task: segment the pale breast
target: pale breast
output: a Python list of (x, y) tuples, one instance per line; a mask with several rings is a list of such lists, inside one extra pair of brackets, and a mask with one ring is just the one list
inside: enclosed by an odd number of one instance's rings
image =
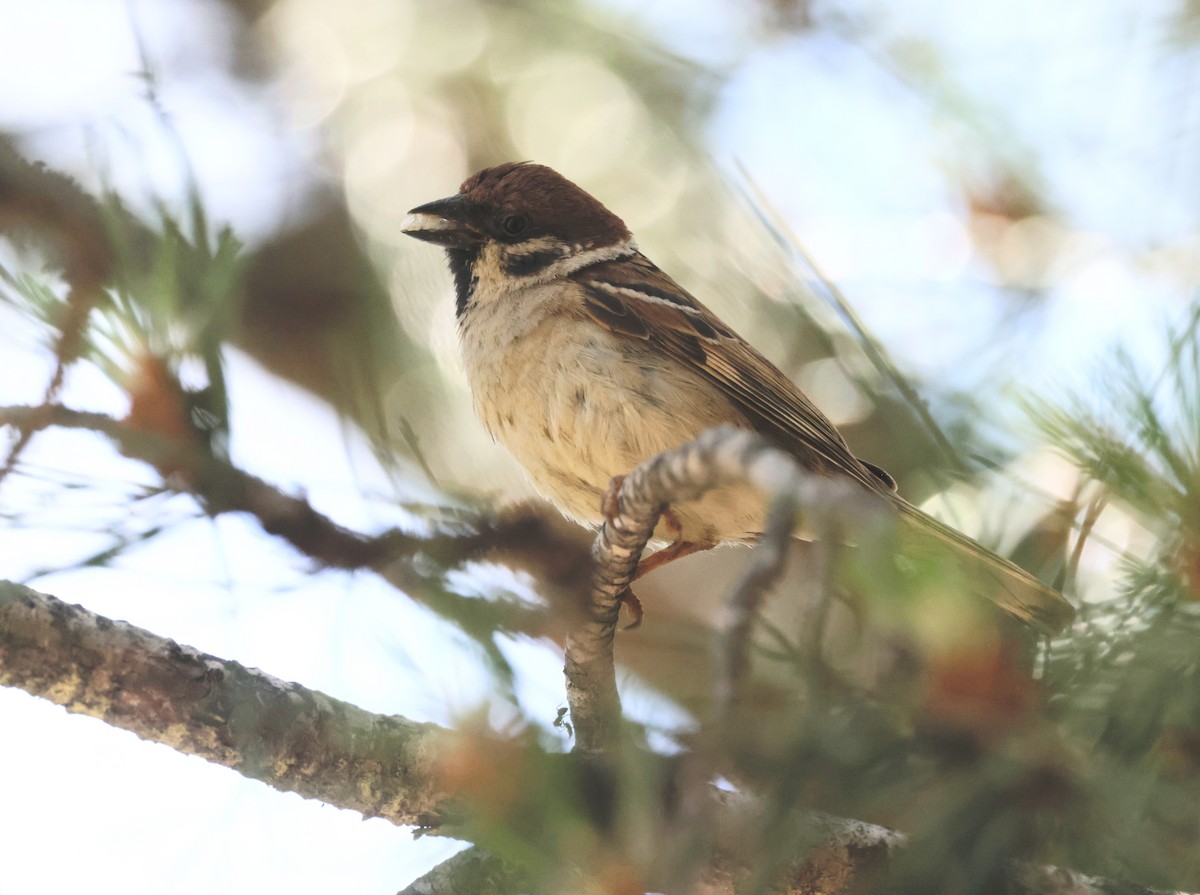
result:
[[(494, 304), (478, 308), (462, 329), (464, 358), (477, 414), (492, 435), (514, 455), (538, 490), (568, 515), (585, 524), (599, 524), (601, 499), (613, 476), (628, 473), (644, 459), (688, 441), (706, 428), (723, 423), (749, 424), (733, 405), (698, 373), (654, 352), (651, 345), (607, 332), (588, 319), (548, 307), (532, 327), (513, 327)], [(761, 529), (764, 502), (758, 495), (743, 489), (720, 489), (696, 504), (673, 508), (684, 527), (684, 539), (703, 541), (745, 540)]]

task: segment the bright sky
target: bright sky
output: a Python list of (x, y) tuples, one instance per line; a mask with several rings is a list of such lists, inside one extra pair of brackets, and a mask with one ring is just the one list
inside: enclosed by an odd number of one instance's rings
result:
[[(1197, 247), (1198, 169), (1193, 162), (1200, 93), (1183, 89), (1184, 52), (1162, 47), (1148, 23), (1174, 3), (1009, 0), (905, 0), (888, 5), (880, 40), (927, 37), (960, 78), (956, 86), (996, 114), (1015, 153), (1028, 146), (1044, 161), (1043, 179), (1080, 232), (1078, 253), (1018, 363), (1030, 384), (1086, 384), (1090, 364), (1118, 336), (1146, 354), (1189, 295), (1152, 263), (1156, 246)], [(962, 132), (951, 115), (895, 87), (866, 53), (829, 37), (780, 39), (746, 55), (753, 34), (735, 8), (719, 2), (608, 0), (629, 16), (645, 16), (678, 52), (731, 69), (707, 136), (715, 159), (732, 174), (739, 164), (764, 185), (800, 238), (831, 275), (853, 274), (846, 290), (875, 333), (904, 364), (925, 374), (973, 377), (993, 363), (986, 334), (1005, 321), (939, 180), (948, 147), (987, 138)], [(393, 892), (455, 849), (453, 845), (287, 795), (15, 692), (0, 688), (0, 895), (226, 893)], [(244, 239), (262, 236), (298, 196), (288, 163), (310, 158), (317, 141), (266, 110), (273, 108), (244, 85), (217, 75), (227, 26), (219, 3), (105, 0), (0, 1), (0, 130), (24, 134), (28, 152), (98, 188), (105, 179), (133, 201), (180, 194), (179, 162), (140, 94), (131, 9), (165, 84), (162, 99), (191, 157), (213, 216), (231, 221)], [(107, 567), (54, 574), (34, 582), (41, 590), (372, 709), (448, 723), (486, 698), (489, 680), (454, 633), (367, 576), (317, 574), (243, 520), (192, 520)], [(397, 518), (385, 503), (361, 495), (388, 490), (366, 447), (317, 402), (232, 355), (235, 458), (283, 486), (303, 486), (315, 505), (349, 524), (371, 528)], [(193, 513), (182, 497), (128, 511), (127, 489), (154, 480), (146, 470), (75, 435), (41, 436), (25, 459), (46, 478), (7, 481), (0, 490), (0, 510), (36, 507), (37, 531), (5, 530), (0, 576), (15, 578), (106, 546), (93, 521), (122, 521), (130, 529)], [(36, 402), (49, 367), (27, 330), (0, 309), (0, 403)], [(534, 644), (513, 644), (523, 707), (536, 719), (550, 719), (563, 698), (558, 656)], [(65, 398), (79, 406), (121, 412), (120, 395), (97, 375), (82, 368), (71, 376)], [(110, 486), (55, 503), (43, 502), (61, 475)], [(880, 5), (854, 0), (843, 5), (866, 16), (885, 16)], [(668, 710), (646, 698), (633, 708), (660, 718)]]

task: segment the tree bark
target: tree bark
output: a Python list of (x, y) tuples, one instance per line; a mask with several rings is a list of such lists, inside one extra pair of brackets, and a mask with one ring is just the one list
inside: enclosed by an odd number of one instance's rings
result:
[(397, 823), (422, 827), (438, 824), (446, 815), (450, 801), (436, 784), (436, 759), (448, 733), (437, 726), (369, 712), (323, 694), (179, 644), (123, 622), (113, 621), (12, 582), (0, 582), (0, 685), (13, 686), (152, 741), (219, 764), (279, 789)]

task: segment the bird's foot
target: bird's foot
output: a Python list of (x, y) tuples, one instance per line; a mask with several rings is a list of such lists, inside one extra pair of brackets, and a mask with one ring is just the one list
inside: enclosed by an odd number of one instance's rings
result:
[(632, 616), (632, 620), (621, 629), (623, 630), (632, 630), (640, 627), (644, 618), (644, 609), (640, 600), (630, 587), (626, 587), (621, 593), (618, 598)]
[(619, 495), (625, 479), (625, 475), (617, 475), (611, 479), (601, 501), (601, 512), (606, 521), (610, 521), (619, 515)]

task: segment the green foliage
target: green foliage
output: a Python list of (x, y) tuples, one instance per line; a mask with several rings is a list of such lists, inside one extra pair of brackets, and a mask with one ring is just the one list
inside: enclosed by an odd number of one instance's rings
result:
[[(71, 197), (102, 221), (102, 243), (109, 275), (99, 281), (73, 272), (78, 260), (71, 257), (56, 259), (63, 272), (58, 276), (0, 267), (0, 300), (34, 323), (62, 367), (82, 359), (94, 365), (122, 391), (136, 391), (154, 371), (160, 371), (177, 399), (185, 404), (195, 430), (206, 433), (212, 447), (223, 451), (228, 437), (228, 402), (221, 349), (229, 340), (242, 266), (240, 243), (227, 226), (212, 232), (198, 198), (193, 197), (186, 220), (181, 220), (160, 203), (154, 225), (145, 224), (130, 214), (115, 194), (96, 201), (78, 189)], [(180, 382), (182, 368), (197, 363), (204, 382), (184, 388)]]
[(1112, 511), (1129, 514), (1149, 531), (1152, 543), (1143, 554), (1121, 556), (1113, 593), (1084, 600), (1075, 630), (1051, 649), (1046, 667), (1054, 718), (1073, 744), (1087, 754), (1088, 813), (1077, 825), (1064, 825), (1064, 839), (1101, 872), (1169, 885), (1193, 886), (1200, 870), (1200, 857), (1191, 846), (1200, 830), (1200, 747), (1200, 604), (1196, 588), (1200, 539), (1200, 350), (1195, 337), (1200, 308), (1195, 308), (1185, 326), (1167, 334), (1164, 371), (1147, 377), (1124, 352), (1117, 351), (1096, 398), (1073, 397), (1057, 407), (1043, 402), (1031, 408), (1051, 441), (1102, 489)]

